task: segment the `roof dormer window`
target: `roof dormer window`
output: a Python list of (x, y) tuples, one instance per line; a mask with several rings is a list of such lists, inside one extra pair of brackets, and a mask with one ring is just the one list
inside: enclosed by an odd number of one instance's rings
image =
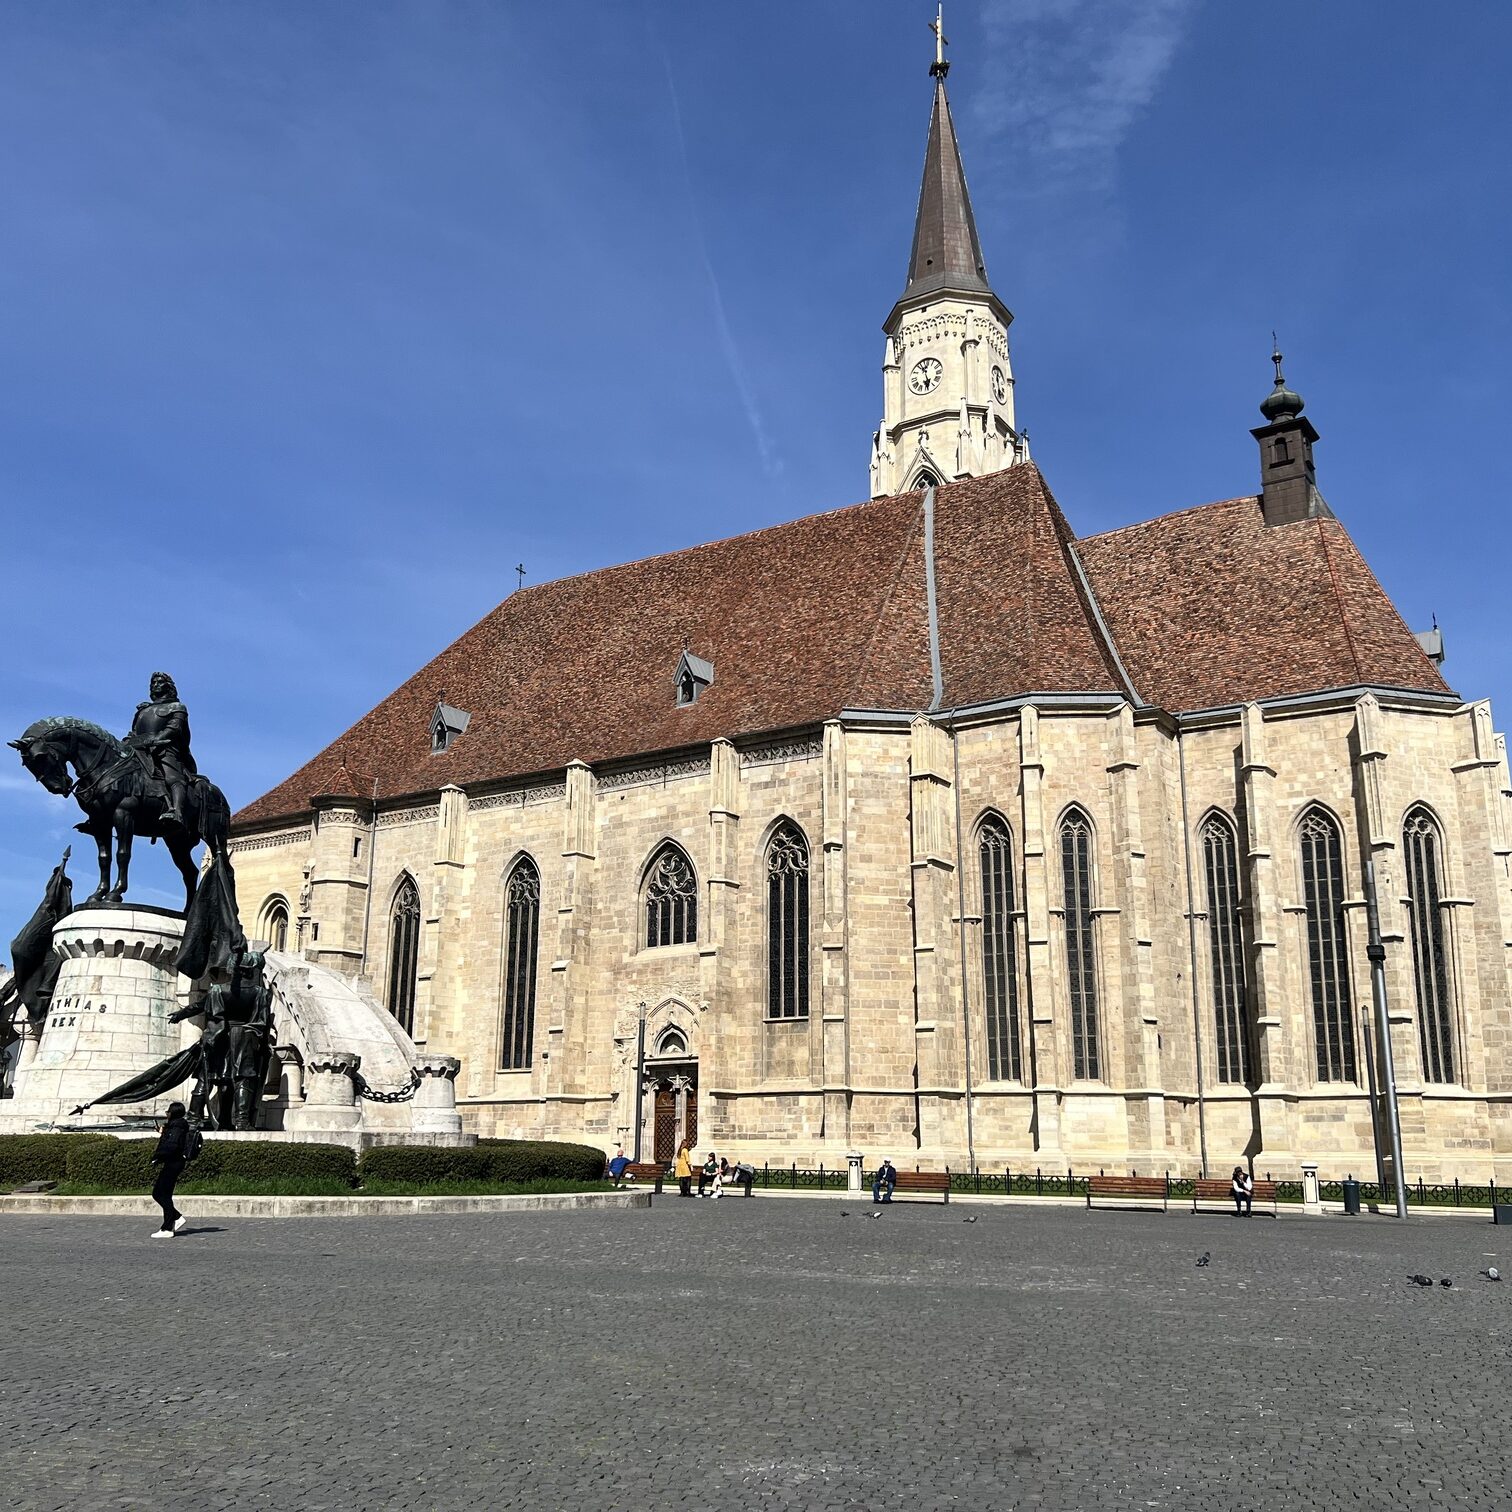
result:
[(447, 752), (458, 736), (465, 732), (470, 722), (471, 715), (444, 702), (439, 702), (432, 717), (430, 727), (432, 755)]
[(679, 661), (675, 677), (676, 704), (680, 707), (689, 706), (695, 703), (704, 689), (712, 684), (714, 677), (713, 663), (684, 650)]

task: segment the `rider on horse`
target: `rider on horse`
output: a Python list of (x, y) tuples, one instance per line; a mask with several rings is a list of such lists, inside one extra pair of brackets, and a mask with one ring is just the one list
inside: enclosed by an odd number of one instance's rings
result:
[(166, 672), (155, 672), (150, 679), (150, 700), (138, 705), (130, 733), (124, 743), (127, 748), (140, 753), (153, 773), (163, 782), (169, 800), (160, 820), (186, 830), (190, 823), (186, 807), (189, 786), (198, 773), (190, 746), (190, 732), (187, 708), (180, 700), (174, 680)]

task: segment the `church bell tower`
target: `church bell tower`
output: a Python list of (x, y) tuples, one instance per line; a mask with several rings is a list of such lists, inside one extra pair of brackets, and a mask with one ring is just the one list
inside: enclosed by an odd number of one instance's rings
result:
[(874, 498), (995, 471), (1028, 459), (1027, 438), (1017, 430), (1007, 330), (1013, 316), (989, 285), (947, 97), (942, 19), (935, 20), (934, 98), (907, 282), (883, 327), (886, 338), (883, 366), (884, 414), (872, 443), (871, 493)]

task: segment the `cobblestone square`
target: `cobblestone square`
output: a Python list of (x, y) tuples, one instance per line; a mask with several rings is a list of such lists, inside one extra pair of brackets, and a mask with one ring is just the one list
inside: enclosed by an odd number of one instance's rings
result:
[[(1272, 1219), (898, 1203), (872, 1222), (870, 1202), (787, 1199), (684, 1201), (668, 1195), (647, 1211), (411, 1219), (197, 1221), (174, 1243), (151, 1243), (143, 1221), (9, 1217), (0, 1232), (9, 1303), (0, 1374), (6, 1433), (0, 1457), (4, 1504), (12, 1509), (397, 1508), (1209, 1508), (1505, 1506), (1512, 1287), (1481, 1278), (1489, 1264), (1512, 1271), (1498, 1228), (1474, 1220)], [(1410, 1285), (1412, 1272), (1453, 1278), (1452, 1289)]]

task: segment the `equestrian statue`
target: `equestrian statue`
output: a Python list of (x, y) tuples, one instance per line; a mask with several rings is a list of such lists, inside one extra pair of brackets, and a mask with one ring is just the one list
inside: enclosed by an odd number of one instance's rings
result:
[[(148, 700), (138, 705), (130, 733), (123, 741), (88, 720), (58, 716), (35, 721), (11, 746), (19, 752), (23, 765), (50, 793), (74, 797), (87, 818), (75, 828), (97, 841), (101, 884), (85, 903), (119, 903), (126, 894), (133, 839), (163, 840), (186, 886), (186, 912), (194, 900), (199, 879), (192, 852), (203, 840), (214, 863), (229, 873), (227, 840), (231, 810), (221, 790), (198, 773), (191, 750), (188, 712), (170, 675), (158, 671), (151, 676)], [(116, 880), (112, 887), (110, 874), (112, 836), (115, 842)]]

